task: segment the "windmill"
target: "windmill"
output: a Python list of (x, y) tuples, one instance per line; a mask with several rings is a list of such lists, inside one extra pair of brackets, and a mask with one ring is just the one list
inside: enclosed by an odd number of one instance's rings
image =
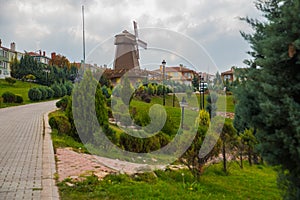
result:
[(141, 47), (145, 49), (147, 48), (147, 43), (139, 39), (138, 34), (137, 24), (134, 20), (133, 22), (134, 28), (134, 34), (129, 33), (126, 29), (122, 33), (115, 36), (115, 40), (114, 44), (116, 45), (116, 50), (114, 62), (114, 69), (117, 70), (122, 69), (126, 69), (139, 68), (139, 57), (140, 59), (139, 52), (139, 47)]

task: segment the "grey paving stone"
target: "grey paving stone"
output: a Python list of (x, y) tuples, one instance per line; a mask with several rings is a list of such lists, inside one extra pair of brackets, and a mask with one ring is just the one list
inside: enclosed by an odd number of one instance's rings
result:
[(41, 195), (42, 191), (43, 155), (43, 147), (44, 143), (43, 136), (43, 115), (47, 112), (55, 108), (55, 102), (52, 101), (8, 108), (0, 109), (0, 199), (42, 199)]

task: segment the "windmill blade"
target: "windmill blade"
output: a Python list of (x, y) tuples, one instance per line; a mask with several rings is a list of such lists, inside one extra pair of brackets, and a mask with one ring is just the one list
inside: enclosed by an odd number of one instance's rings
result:
[(134, 32), (136, 37), (137, 40), (138, 38), (138, 34), (137, 25), (136, 21), (133, 21), (134, 28)]
[(139, 39), (137, 41), (137, 45), (145, 49), (147, 49), (147, 43)]
[(139, 50), (138, 45), (139, 47), (138, 42), (138, 34), (137, 25), (136, 21), (133, 21), (134, 28), (135, 38), (136, 53), (137, 59), (139, 59)]

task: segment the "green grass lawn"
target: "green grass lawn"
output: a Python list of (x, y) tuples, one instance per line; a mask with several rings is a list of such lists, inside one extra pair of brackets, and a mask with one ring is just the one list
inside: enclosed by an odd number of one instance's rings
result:
[[(217, 107), (217, 111), (224, 112), (234, 112), (234, 99), (233, 95), (220, 95), (218, 96)], [(153, 96), (155, 97), (151, 97), (151, 103), (149, 104), (161, 104), (161, 106), (163, 101), (162, 97)], [(172, 107), (173, 105), (173, 96), (171, 95), (166, 95), (166, 106), (168, 107)], [(197, 94), (198, 102), (192, 101), (196, 99), (193, 99), (192, 97), (190, 104), (192, 105), (199, 106), (199, 94)], [(179, 107), (179, 101), (181, 101), (181, 99), (179, 99), (175, 98), (175, 107)], [(204, 101), (205, 107), (207, 104), (207, 100), (206, 102), (207, 95), (205, 95)]]
[[(25, 104), (32, 103), (28, 97), (28, 92), (31, 87), (34, 87), (39, 86), (39, 85), (32, 83), (25, 82), (16, 80), (18, 81), (13, 85), (9, 85), (4, 79), (0, 79), (0, 98), (4, 92), (8, 91), (18, 95), (22, 96), (24, 101), (22, 104)], [(20, 104), (10, 103), (0, 103), (0, 108), (2, 107), (6, 107), (18, 105)]]
[[(122, 199), (126, 200), (137, 199), (188, 199), (186, 200), (195, 199), (239, 199), (244, 200), (251, 199), (281, 199), (280, 192), (276, 184), (276, 172), (270, 167), (262, 165), (252, 166), (245, 164), (244, 169), (240, 169), (236, 163), (230, 163), (229, 171), (229, 175), (225, 175), (222, 171), (220, 164), (209, 166), (204, 173), (199, 182), (195, 182), (194, 179), (188, 170), (172, 171), (156, 171), (153, 173), (140, 174), (135, 176), (119, 175), (110, 175), (100, 181), (94, 176), (88, 177), (84, 182), (74, 182), (67, 180), (58, 184), (60, 195), (62, 200), (81, 199)], [(71, 182), (75, 186), (69, 186), (64, 182)]]

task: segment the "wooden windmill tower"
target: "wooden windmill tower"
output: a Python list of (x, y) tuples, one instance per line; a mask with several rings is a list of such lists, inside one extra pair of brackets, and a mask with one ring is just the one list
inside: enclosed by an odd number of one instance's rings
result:
[(115, 36), (115, 40), (114, 44), (116, 45), (116, 50), (114, 62), (114, 69), (117, 70), (122, 69), (126, 69), (139, 68), (139, 46), (145, 49), (147, 48), (147, 43), (139, 39), (138, 36), (137, 24), (134, 20), (133, 22), (134, 26), (134, 34), (129, 33), (126, 29), (122, 33)]

